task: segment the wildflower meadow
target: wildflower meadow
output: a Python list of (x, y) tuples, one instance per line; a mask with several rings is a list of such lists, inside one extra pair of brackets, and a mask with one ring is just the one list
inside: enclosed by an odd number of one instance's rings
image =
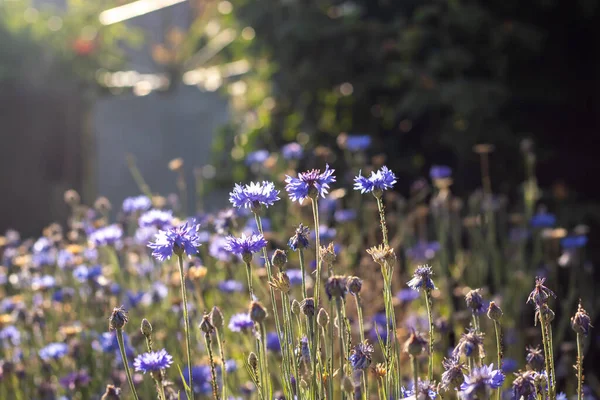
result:
[(513, 197), (496, 194), (487, 166), (491, 145), (477, 146), (482, 168), (481, 189), (463, 198), (452, 194), (453, 181), (460, 180), (447, 165), (433, 165), (429, 178), (415, 182), (407, 195), (400, 194), (397, 175), (378, 157), (369, 162), (363, 153), (369, 145), (369, 136), (349, 136), (340, 150), (350, 162), (330, 165), (297, 143), (289, 143), (276, 152), (264, 150), (247, 155), (248, 181), (231, 184), (221, 209), (209, 213), (186, 204), (184, 191), (177, 197), (153, 192), (138, 172), (131, 194), (121, 205), (101, 197), (88, 207), (73, 189), (63, 195), (70, 218), (47, 226), (38, 238), (26, 238), (9, 229), (0, 239), (0, 400), (230, 399), (345, 400), (390, 399), (523, 399), (528, 400), (595, 399), (599, 383), (585, 357), (593, 343), (593, 320), (598, 304), (594, 278), (586, 257), (587, 227), (561, 225), (560, 218), (542, 204), (530, 147), (522, 151), (527, 174)]

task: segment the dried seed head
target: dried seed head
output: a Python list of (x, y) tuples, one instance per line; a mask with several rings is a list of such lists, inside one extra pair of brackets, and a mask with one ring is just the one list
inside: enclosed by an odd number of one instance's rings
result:
[(300, 303), (295, 299), (294, 299), (291, 304), (291, 310), (294, 315), (298, 315), (299, 314), (301, 310)]
[(211, 322), (211, 318), (209, 314), (204, 314), (204, 315), (201, 322), (199, 326), (200, 330), (206, 334), (210, 334), (214, 331), (214, 327)]
[(119, 400), (121, 399), (120, 395), (121, 391), (121, 389), (112, 385), (108, 385), (107, 384), (105, 393), (102, 395), (101, 400)]
[(388, 246), (381, 245), (375, 246), (367, 249), (367, 253), (371, 255), (374, 261), (382, 267), (395, 265), (396, 257), (393, 249)]
[(270, 286), (279, 291), (283, 293), (289, 293), (291, 286), (289, 277), (286, 272), (279, 272), (274, 275), (269, 283)]
[(345, 276), (335, 275), (330, 277), (329, 277), (325, 285), (325, 289), (329, 299), (336, 298), (344, 298), (346, 293), (346, 282), (347, 278)]
[(484, 302), (483, 297), (481, 294), (481, 289), (470, 290), (465, 296), (465, 300), (467, 307), (471, 309), (473, 313), (479, 314), (484, 311)]
[(409, 337), (404, 344), (404, 351), (408, 353), (409, 355), (413, 356), (417, 356), (421, 355), (425, 348), (427, 342), (419, 332), (413, 331)]
[(122, 329), (128, 321), (127, 313), (122, 306), (114, 308), (109, 319), (109, 326), (110, 330), (118, 329)]
[(329, 243), (329, 245), (327, 246), (321, 246), (319, 250), (320, 256), (322, 261), (329, 265), (331, 265), (335, 262), (336, 258), (336, 256), (333, 243)]
[(503, 313), (500, 307), (496, 305), (495, 301), (491, 301), (489, 305), (487, 314), (488, 318), (489, 318), (494, 321), (499, 321), (503, 315)]

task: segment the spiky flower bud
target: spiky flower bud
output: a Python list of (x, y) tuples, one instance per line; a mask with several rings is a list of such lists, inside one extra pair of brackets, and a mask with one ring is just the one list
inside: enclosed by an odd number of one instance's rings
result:
[(532, 370), (537, 371), (542, 371), (545, 366), (545, 359), (541, 349), (537, 346), (538, 347), (527, 347), (526, 361), (528, 365)]
[(321, 308), (318, 313), (317, 316), (317, 323), (320, 327), (325, 328), (328, 326), (329, 322), (329, 315), (325, 309)]
[(150, 323), (147, 319), (144, 318), (142, 321), (141, 326), (141, 333), (147, 338), (149, 338), (152, 334), (153, 329)]
[(580, 300), (576, 314), (571, 318), (571, 325), (573, 330), (577, 333), (582, 335), (587, 336), (589, 332), (589, 328), (592, 327), (591, 322), (590, 316), (582, 306), (581, 302)]
[(204, 315), (201, 322), (199, 326), (200, 330), (206, 334), (210, 334), (214, 331), (214, 327), (211, 322), (211, 318), (209, 314), (204, 314)]
[(260, 302), (256, 301), (252, 301), (250, 304), (249, 309), (249, 313), (250, 317), (254, 322), (259, 324), (263, 322), (266, 318), (267, 316), (267, 312), (265, 308)]
[(285, 271), (285, 267), (288, 260), (285, 251), (284, 251), (280, 249), (276, 249), (272, 257), (272, 265), (273, 265), (280, 269), (280, 271)]
[(489, 305), (487, 314), (488, 318), (494, 321), (499, 321), (503, 315), (503, 312), (501, 308), (493, 301), (491, 301)]
[(118, 329), (122, 329), (128, 321), (127, 313), (123, 307), (115, 307), (112, 312), (109, 318), (109, 326), (110, 330)]
[(211, 323), (216, 329), (222, 328), (223, 327), (224, 319), (223, 315), (221, 311), (217, 306), (213, 306), (213, 307), (210, 313)]
[(309, 298), (305, 298), (300, 304), (301, 310), (304, 315), (308, 317), (313, 317), (315, 314), (315, 305), (314, 298), (310, 297)]
[(336, 256), (333, 243), (329, 243), (329, 245), (327, 246), (321, 246), (319, 250), (320, 256), (322, 261), (329, 265), (331, 265), (335, 262), (336, 258)]
[(427, 342), (419, 332), (413, 331), (409, 337), (404, 344), (404, 351), (412, 356), (417, 356), (421, 355), (425, 348)]
[(291, 310), (294, 315), (298, 315), (299, 314), (301, 310), (300, 303), (295, 299), (294, 299), (291, 304)]
[(388, 246), (381, 245), (375, 246), (367, 249), (367, 253), (371, 255), (374, 261), (382, 267), (386, 265), (391, 266), (395, 264), (396, 258), (395, 254), (393, 249)]
[(356, 276), (352, 276), (348, 278), (347, 283), (347, 288), (350, 293), (354, 295), (356, 295), (360, 293), (362, 286), (362, 280)]

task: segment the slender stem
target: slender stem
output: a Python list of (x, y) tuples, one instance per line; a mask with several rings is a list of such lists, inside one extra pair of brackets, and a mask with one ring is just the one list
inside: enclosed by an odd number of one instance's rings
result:
[[(217, 381), (217, 377), (215, 367), (213, 356), (212, 347), (212, 343), (210, 333), (205, 333), (204, 337), (209, 358), (209, 361), (211, 369), (211, 380), (213, 392), (213, 395), (216, 400), (219, 400), (219, 393)], [(224, 370), (224, 362), (222, 368)]]
[(544, 348), (545, 362), (545, 366), (546, 374), (548, 381), (548, 385), (550, 397), (552, 397), (552, 382), (553, 378), (550, 372), (550, 366), (551, 360), (549, 346), (547, 338), (547, 327), (545, 322), (545, 318), (543, 316), (541, 310), (539, 313), (539, 318), (541, 327), (542, 335), (542, 339)]
[(330, 373), (329, 386), (330, 395), (329, 400), (333, 399), (333, 383), (334, 361), (334, 355), (335, 351), (334, 342), (334, 334), (333, 311), (333, 302), (330, 302), (330, 309), (329, 313), (332, 319), (329, 323), (329, 328), (328, 326), (330, 337), (330, 352), (329, 365), (330, 363), (329, 372)]
[(432, 301), (431, 292), (428, 288), (425, 291), (426, 304), (428, 317), (429, 327), (429, 354), (428, 377), (429, 381), (432, 381), (433, 377), (433, 367), (434, 345), (434, 329), (432, 311)]
[[(306, 274), (305, 267), (304, 252), (302, 248), (300, 248), (299, 251), (299, 261), (302, 277), (302, 290), (303, 298), (307, 298), (308, 296), (306, 286)], [(317, 304), (314, 305), (317, 306)]]
[(249, 293), (250, 297), (250, 301), (253, 301), (254, 297), (254, 294), (252, 280), (252, 267), (251, 262), (245, 262), (246, 268), (247, 280)]
[(125, 350), (122, 329), (117, 329), (116, 334), (122, 359), (126, 373), (127, 378), (132, 392), (135, 399), (139, 400), (139, 398), (134, 385), (130, 369), (129, 367)]
[(364, 332), (364, 324), (363, 319), (362, 304), (359, 293), (355, 294), (355, 299), (357, 311), (357, 316), (359, 324), (360, 336), (361, 343), (365, 341)]
[[(497, 353), (497, 363), (498, 361), (497, 368), (498, 370), (502, 370), (502, 352), (501, 333), (501, 329), (500, 325), (498, 321), (494, 320), (494, 328), (496, 337)], [(497, 400), (500, 400), (502, 388), (500, 387), (497, 391)]]
[[(343, 328), (343, 323), (342, 308), (341, 299), (338, 297), (336, 300), (337, 315), (338, 323), (338, 330), (340, 346), (340, 379), (343, 383), (344, 375), (344, 370), (346, 349)], [(346, 398), (345, 397), (345, 391), (342, 391), (342, 399)]]
[(272, 382), (270, 378), (269, 370), (268, 365), (268, 357), (266, 343), (266, 327), (264, 321), (260, 323), (261, 345), (261, 349), (263, 356), (262, 364), (265, 377), (266, 394), (268, 398), (272, 398), (272, 392), (271, 388)]
[(315, 287), (313, 296), (315, 300), (315, 306), (318, 307), (319, 305), (320, 284), (321, 278), (321, 270), (320, 247), (319, 219), (318, 204), (318, 199), (316, 196), (312, 201), (312, 208), (315, 228), (316, 252), (316, 266)]
[(582, 400), (582, 396), (583, 394), (582, 390), (583, 378), (583, 352), (582, 335), (579, 333), (577, 333), (577, 350), (578, 354), (577, 363), (577, 371), (578, 387), (577, 392), (578, 400)]
[(317, 362), (316, 358), (317, 348), (315, 333), (314, 318), (310, 316), (307, 316), (307, 321), (310, 340), (311, 351), (312, 369), (312, 385), (311, 392), (312, 398), (317, 399)]
[(417, 398), (418, 390), (418, 366), (417, 359), (415, 356), (411, 355), (411, 359), (413, 374), (413, 378), (414, 384), (413, 389), (415, 394), (415, 398)]
[(188, 311), (187, 304), (187, 295), (186, 291), (184, 271), (183, 266), (183, 259), (182, 255), (178, 255), (178, 261), (180, 278), (181, 292), (182, 296), (183, 308), (184, 325), (186, 337), (187, 362), (188, 364), (189, 386), (186, 390), (188, 398), (193, 400), (194, 396), (192, 388), (193, 388), (192, 367), (191, 347), (190, 332)]
[(227, 372), (225, 366), (226, 361), (224, 348), (220, 330), (220, 328), (215, 328), (215, 330), (217, 341), (220, 357), (222, 361), (222, 399), (227, 399), (227, 389), (226, 391), (227, 383)]
[[(161, 380), (160, 383), (157, 379), (157, 384), (159, 391), (159, 395), (161, 400), (167, 400), (166, 394), (165, 392), (164, 385)], [(160, 372), (161, 374), (163, 373), (161, 372)]]
[(389, 245), (388, 240), (388, 235), (386, 222), (385, 215), (385, 211), (382, 198), (380, 197), (376, 197), (380, 217), (380, 221), (382, 232), (382, 237), (384, 246), (388, 246)]
[(554, 397), (556, 397), (557, 390), (556, 386), (557, 384), (556, 380), (555, 365), (554, 355), (553, 342), (552, 328), (550, 322), (548, 322), (547, 325), (548, 344), (548, 348), (550, 359), (550, 368), (553, 379), (552, 383), (551, 392)]

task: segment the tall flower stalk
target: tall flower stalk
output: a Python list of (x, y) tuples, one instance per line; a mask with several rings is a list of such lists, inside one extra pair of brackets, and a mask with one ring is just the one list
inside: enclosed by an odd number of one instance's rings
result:
[(577, 354), (578, 354), (576, 367), (577, 373), (577, 384), (578, 390), (577, 392), (578, 400), (582, 400), (583, 396), (583, 392), (582, 388), (583, 384), (583, 360), (584, 356), (583, 351), (583, 337), (588, 335), (591, 326), (591, 318), (583, 307), (580, 300), (577, 311), (571, 319), (571, 323), (572, 329), (576, 332), (577, 348)]
[(139, 398), (133, 381), (125, 349), (123, 334), (123, 329), (128, 320), (127, 314), (123, 307), (114, 308), (109, 320), (109, 326), (110, 330), (115, 330), (118, 344), (121, 356), (129, 385), (135, 400), (139, 400)]
[(189, 398), (193, 399), (192, 378), (192, 357), (190, 333), (190, 324), (188, 312), (187, 299), (187, 293), (185, 283), (185, 276), (183, 266), (183, 258), (181, 254), (178, 254), (178, 261), (180, 281), (182, 300), (183, 311), (184, 325), (186, 340), (186, 347), (188, 370), (190, 382), (189, 385), (188, 393)]
[[(497, 365), (499, 370), (502, 370), (502, 358), (503, 354), (501, 336), (501, 331), (500, 320), (503, 314), (503, 313), (500, 307), (496, 305), (494, 301), (491, 301), (488, 308), (487, 315), (489, 319), (493, 321), (494, 325), (494, 329), (496, 338), (497, 358)], [(497, 400), (500, 400), (501, 396), (501, 388), (499, 388), (496, 394)]]

